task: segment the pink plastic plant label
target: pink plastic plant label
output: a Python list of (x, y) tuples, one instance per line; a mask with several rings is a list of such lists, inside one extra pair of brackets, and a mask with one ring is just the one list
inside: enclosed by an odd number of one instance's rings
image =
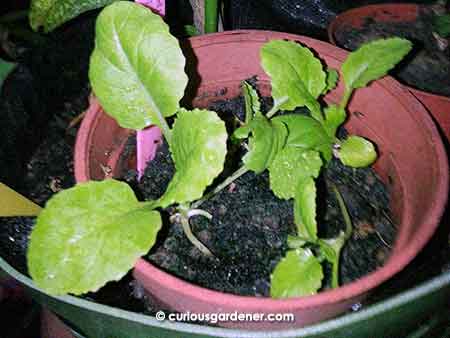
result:
[[(148, 162), (154, 158), (156, 151), (158, 141), (161, 139), (161, 134), (158, 128), (153, 126), (147, 128), (139, 131), (137, 131), (136, 143), (137, 149), (137, 163), (138, 179), (140, 180), (143, 175)], [(165, 14), (165, 0), (135, 0), (135, 2), (139, 3), (149, 8), (154, 12), (162, 16), (166, 15)]]
[(156, 13), (162, 16), (166, 15), (165, 14), (165, 0), (135, 0), (135, 2), (139, 3), (149, 8)]

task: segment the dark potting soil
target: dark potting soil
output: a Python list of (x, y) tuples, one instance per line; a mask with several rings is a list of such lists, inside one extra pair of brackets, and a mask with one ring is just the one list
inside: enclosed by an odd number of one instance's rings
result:
[(364, 43), (381, 38), (386, 38), (395, 36), (409, 39), (413, 44), (413, 49), (401, 64), (395, 68), (392, 74), (401, 81), (406, 84), (419, 89), (441, 95), (450, 97), (450, 47), (443, 51), (438, 48), (437, 40), (433, 35), (433, 24), (432, 26), (433, 15), (423, 6), (420, 14), (415, 22), (386, 23), (376, 22), (371, 18), (367, 18), (361, 29), (356, 29), (352, 27), (343, 27), (335, 33), (335, 38), (338, 45), (350, 50), (354, 50)]
[[(213, 215), (212, 221), (198, 215), (190, 220), (193, 232), (214, 254), (214, 258), (205, 256), (186, 239), (180, 224), (166, 224), (157, 244), (146, 258), (155, 265), (179, 277), (191, 282), (212, 289), (242, 295), (270, 296), (270, 274), (287, 249), (286, 242), (288, 234), (295, 234), (292, 202), (278, 199), (270, 189), (267, 171), (260, 175), (247, 173), (216, 195), (202, 204), (201, 208)], [(336, 236), (340, 230), (346, 228), (334, 194), (327, 182), (334, 182), (341, 192), (354, 223), (354, 234), (343, 250), (340, 274), (342, 284), (359, 278), (381, 266), (389, 256), (389, 247), (393, 243), (396, 231), (389, 217), (389, 196), (385, 186), (371, 169), (353, 169), (345, 167), (334, 159), (319, 182), (319, 213), (320, 235), (327, 238)], [(128, 172), (124, 177), (144, 199), (156, 199), (163, 194), (174, 172), (174, 166), (167, 146), (164, 142), (158, 149), (155, 159), (148, 164), (141, 182), (137, 182), (135, 170)], [(218, 102), (210, 109), (215, 109), (219, 114), (243, 118), (243, 97), (232, 100)], [(236, 151), (235, 156), (227, 159), (225, 167), (237, 169), (242, 152)], [(165, 211), (167, 221), (174, 210), (170, 208)], [(263, 106), (270, 105), (269, 99), (265, 99)], [(234, 118), (228, 118), (228, 125), (233, 122)]]

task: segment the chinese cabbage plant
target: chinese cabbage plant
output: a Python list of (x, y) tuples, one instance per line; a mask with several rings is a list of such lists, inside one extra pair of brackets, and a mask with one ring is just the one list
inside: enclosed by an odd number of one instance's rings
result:
[[(289, 250), (273, 271), (271, 278), (271, 297), (280, 298), (313, 294), (322, 287), (322, 261), (328, 261), (332, 266), (332, 287), (338, 286), (338, 271), (339, 253), (351, 231), (351, 225), (342, 200), (337, 192), (338, 200), (347, 222), (347, 229), (334, 238), (324, 239), (318, 237), (316, 217), (316, 178), (334, 155), (346, 165), (357, 167), (369, 166), (376, 158), (375, 148), (370, 141), (358, 136), (349, 136), (343, 140), (336, 138), (336, 131), (346, 118), (346, 107), (353, 91), (384, 75), (410, 51), (410, 41), (397, 38), (375, 41), (350, 54), (342, 66), (341, 73), (346, 87), (340, 104), (321, 105), (321, 96), (336, 86), (339, 77), (336, 70), (326, 70), (309, 49), (295, 42), (274, 40), (267, 43), (261, 49), (261, 65), (272, 80), (273, 108), (264, 115), (256, 89), (243, 82), (246, 111), (245, 121), (231, 135), (234, 141), (248, 144), (242, 167), (204, 195), (205, 190), (224, 169), (228, 137), (224, 123), (215, 112), (203, 109), (186, 110), (179, 105), (188, 81), (184, 71), (185, 60), (178, 43), (160, 17), (141, 6), (130, 2), (117, 1), (103, 10), (97, 20), (95, 48), (91, 58), (89, 74), (93, 89), (104, 109), (124, 127), (139, 130), (153, 123), (160, 127), (167, 142), (175, 165), (175, 173), (164, 194), (158, 200), (139, 202), (127, 184), (111, 179), (99, 182), (81, 183), (52, 197), (38, 217), (31, 236), (28, 254), (29, 271), (38, 286), (52, 294), (79, 294), (96, 290), (111, 280), (118, 280), (130, 270), (137, 259), (150, 250), (162, 225), (159, 209), (174, 206), (176, 211), (171, 218), (172, 223), (180, 224), (191, 242), (206, 255), (213, 254), (190, 231), (189, 220), (192, 215), (212, 216), (200, 208), (203, 202), (249, 170), (259, 174), (268, 169), (271, 189), (279, 199), (293, 199), (296, 230), (288, 239)], [(309, 116), (290, 113), (278, 114), (281, 110), (290, 111), (305, 106), (310, 110)], [(165, 118), (175, 116), (171, 126)]]

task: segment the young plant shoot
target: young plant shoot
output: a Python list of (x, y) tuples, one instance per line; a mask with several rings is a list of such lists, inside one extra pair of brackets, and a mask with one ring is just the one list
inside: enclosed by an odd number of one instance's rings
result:
[[(316, 218), (316, 179), (325, 165), (335, 156), (348, 166), (361, 167), (370, 165), (376, 158), (375, 148), (370, 141), (358, 136), (349, 136), (342, 141), (336, 137), (337, 128), (346, 120), (346, 107), (354, 91), (383, 76), (410, 51), (410, 41), (397, 38), (375, 41), (350, 54), (342, 66), (341, 73), (346, 87), (340, 103), (321, 106), (320, 96), (333, 89), (339, 80), (336, 70), (324, 70), (322, 64), (309, 49), (294, 42), (273, 40), (264, 45), (261, 50), (262, 67), (271, 78), (274, 106), (267, 114), (263, 114), (257, 91), (247, 83), (243, 83), (246, 111), (245, 121), (232, 135), (233, 139), (248, 143), (248, 151), (243, 158), (243, 166), (204, 195), (205, 190), (224, 169), (228, 137), (224, 122), (213, 111), (202, 109), (186, 110), (178, 105), (189, 81), (184, 71), (185, 60), (178, 43), (160, 17), (142, 6), (131, 2), (118, 1), (105, 8), (97, 19), (95, 47), (91, 60), (89, 75), (92, 87), (102, 106), (123, 127), (139, 130), (153, 124), (160, 128), (168, 144), (175, 166), (175, 173), (164, 194), (158, 200), (139, 202), (128, 184), (111, 179), (100, 182), (86, 182), (56, 194), (50, 199), (39, 217), (31, 235), (28, 253), (29, 271), (36, 284), (50, 294), (81, 294), (98, 289), (109, 281), (121, 279), (133, 266), (136, 260), (150, 250), (162, 225), (159, 209), (171, 206), (177, 210), (171, 217), (172, 226), (182, 226), (187, 237), (205, 255), (214, 254), (191, 233), (189, 218), (195, 215), (212, 216), (200, 208), (203, 202), (248, 171), (259, 174), (268, 169), (272, 192), (280, 199), (292, 199), (297, 230), (288, 239), (289, 250), (273, 271), (271, 278), (271, 296), (275, 298), (293, 297), (315, 294), (323, 285), (322, 263), (327, 260), (332, 266), (332, 287), (338, 287), (339, 254), (351, 232), (351, 222), (340, 194), (333, 186), (347, 226), (336, 238), (319, 239)], [(310, 110), (309, 116), (292, 113), (277, 114), (280, 110), (291, 111), (304, 105)], [(165, 120), (175, 115), (172, 126)]]

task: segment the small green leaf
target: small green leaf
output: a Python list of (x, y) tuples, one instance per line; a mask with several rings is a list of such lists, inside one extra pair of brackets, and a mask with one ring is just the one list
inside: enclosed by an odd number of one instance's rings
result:
[(346, 235), (342, 230), (337, 237), (329, 239), (319, 239), (318, 243), (320, 248), (321, 252), (325, 258), (332, 266), (332, 288), (335, 288), (339, 286), (339, 264), (340, 254), (342, 249), (345, 244), (346, 240)]
[(346, 114), (345, 109), (339, 106), (332, 104), (326, 108), (325, 111), (325, 118), (324, 127), (330, 137), (335, 137), (338, 127), (344, 122), (346, 118)]
[(179, 108), (179, 101), (183, 96), (188, 80), (184, 71), (185, 61), (177, 40), (169, 33), (169, 29), (159, 15), (153, 13), (144, 6), (130, 2), (120, 1), (107, 7), (102, 11), (97, 20), (95, 46), (90, 62), (89, 77), (94, 91), (105, 111), (117, 120), (123, 128), (141, 129), (151, 124), (155, 124), (161, 127), (161, 122), (164, 118), (175, 114)]
[(321, 122), (322, 119), (320, 105), (317, 99), (324, 90), (326, 86), (326, 75), (319, 59), (317, 59), (309, 49), (291, 41), (278, 40), (274, 40), (265, 44), (261, 49), (261, 63), (264, 70), (271, 78), (272, 90), (272, 95), (274, 99), (274, 105), (277, 106), (277, 102), (288, 96), (288, 101), (278, 107), (279, 109), (292, 110), (298, 107), (306, 106), (310, 110), (313, 117)]
[(305, 238), (303, 238), (298, 236), (288, 235), (287, 240), (287, 244), (288, 248), (293, 249), (297, 249), (303, 247), (309, 241)]
[(251, 123), (252, 136), (249, 141), (249, 150), (243, 159), (246, 167), (256, 173), (260, 173), (270, 166), (274, 159), (285, 144), (287, 134), (287, 130), (284, 124), (275, 123), (271, 123), (268, 119), (263, 116), (256, 116)]
[(150, 210), (137, 200), (132, 190), (127, 184), (112, 180), (98, 182), (91, 181), (60, 192), (52, 197), (38, 217), (37, 222), (32, 232), (27, 256), (29, 271), (36, 284), (50, 294), (55, 295), (70, 293), (77, 295), (96, 290), (109, 281), (120, 279), (131, 269), (138, 258), (148, 252), (156, 240), (157, 234), (161, 226), (161, 219), (158, 212)]
[(32, 0), (30, 8), (29, 19), (31, 28), (36, 31), (42, 26), (45, 32), (51, 31), (66, 22), (85, 12), (108, 5), (119, 0)]
[(377, 154), (374, 145), (369, 141), (361, 137), (357, 136), (351, 136), (343, 141), (340, 146), (339, 152), (339, 157), (342, 163), (348, 166), (356, 168), (362, 167), (366, 167), (373, 163), (377, 159)]
[(339, 77), (339, 73), (334, 69), (328, 68), (327, 70), (326, 83), (326, 87), (324, 91), (323, 92), (324, 94), (336, 88), (338, 81)]
[(221, 172), (225, 161), (227, 134), (224, 122), (218, 117), (216, 113), (211, 111), (198, 109), (191, 111), (180, 109), (174, 124), (171, 144), (170, 148), (175, 165), (176, 171), (166, 191), (158, 202), (159, 206), (166, 207), (175, 203), (184, 203), (193, 201), (202, 197), (204, 191)]
[(298, 185), (294, 201), (294, 217), (297, 228), (297, 235), (311, 242), (315, 242), (317, 239), (316, 205), (316, 195), (317, 195), (315, 183), (313, 178), (309, 177), (300, 181)]
[(275, 268), (271, 276), (271, 298), (285, 298), (306, 296), (315, 294), (320, 288), (322, 284), (322, 280), (324, 276), (321, 264), (313, 254), (310, 249), (298, 249), (288, 251), (286, 256), (281, 260)]
[(333, 138), (330, 138), (321, 123), (314, 119), (308, 116), (297, 114), (288, 114), (282, 115), (276, 117), (271, 120), (274, 123), (283, 123), (286, 125), (288, 132), (288, 137), (286, 143), (287, 146), (297, 147), (307, 149), (313, 149), (321, 151), (325, 159), (330, 159), (332, 150)]
[(300, 148), (289, 146), (287, 146), (279, 152), (272, 163), (269, 168), (270, 178), (270, 185), (272, 190), (277, 197), (284, 199), (294, 198), (297, 192), (297, 184), (301, 181), (309, 177), (317, 178), (323, 163), (319, 154), (319, 152), (312, 150), (303, 150)]
[(450, 36), (450, 14), (446, 14), (444, 15), (438, 15), (434, 17), (433, 24), (434, 29), (441, 37), (446, 38)]
[(195, 25), (185, 25), (184, 28), (185, 33), (190, 37), (196, 36), (200, 35), (200, 33), (196, 27)]
[(246, 114), (245, 119), (245, 124), (247, 124), (252, 120), (254, 116), (258, 115), (262, 115), (261, 112), (261, 105), (257, 91), (246, 81), (244, 81), (242, 85), (243, 93), (244, 93), (245, 105), (245, 110)]
[(353, 89), (365, 87), (370, 82), (386, 75), (397, 63), (401, 61), (406, 54), (408, 54), (412, 47), (412, 43), (407, 40), (399, 38), (390, 38), (377, 40), (363, 45), (357, 50), (349, 54), (342, 66), (342, 72), (347, 92)]
[(0, 58), (0, 88), (1, 90), (4, 81), (11, 72), (17, 65), (16, 63), (7, 62)]

